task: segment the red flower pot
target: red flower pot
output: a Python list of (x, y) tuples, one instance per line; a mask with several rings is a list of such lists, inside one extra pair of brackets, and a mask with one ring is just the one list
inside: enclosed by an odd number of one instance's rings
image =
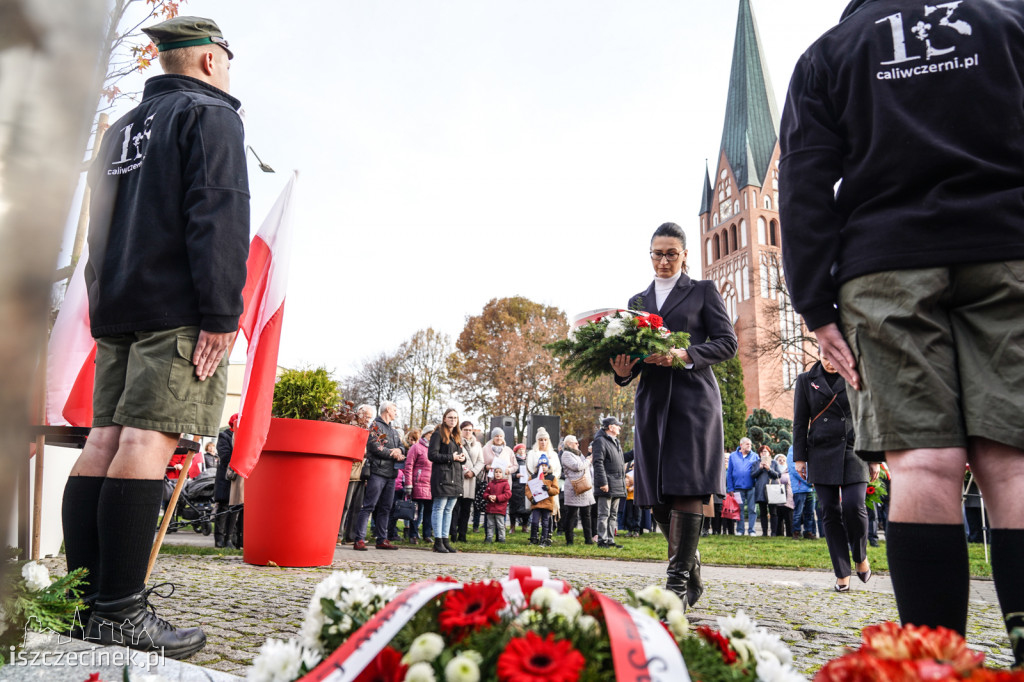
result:
[(249, 564), (297, 567), (325, 566), (332, 564), (352, 463), (363, 459), (368, 431), (358, 427), (330, 422), (273, 418), (260, 459), (245, 484), (244, 559)]

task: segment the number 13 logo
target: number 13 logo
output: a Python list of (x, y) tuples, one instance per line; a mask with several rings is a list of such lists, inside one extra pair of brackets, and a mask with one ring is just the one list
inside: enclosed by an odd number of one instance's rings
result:
[[(908, 56), (906, 44), (906, 36), (902, 11), (875, 21), (876, 25), (888, 22), (892, 33), (894, 58), (890, 61), (881, 62), (884, 65), (894, 65), (921, 59), (920, 55)], [(928, 17), (941, 10), (945, 10), (945, 14), (939, 18), (938, 27), (951, 29), (961, 35), (972, 35), (972, 28), (969, 23), (952, 17), (964, 0), (955, 1), (934, 5), (924, 5), (924, 16)], [(955, 46), (943, 48), (934, 46), (931, 41), (931, 32), (934, 25), (920, 19), (910, 30), (919, 41), (924, 43), (926, 48), (926, 60), (951, 53), (957, 50)]]

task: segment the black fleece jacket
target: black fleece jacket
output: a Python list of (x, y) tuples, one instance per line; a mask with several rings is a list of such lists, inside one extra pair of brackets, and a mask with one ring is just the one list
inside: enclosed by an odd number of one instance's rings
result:
[(838, 320), (837, 297), (840, 284), (872, 272), (1024, 259), (1024, 2), (1005, 0), (971, 0), (929, 4), (921, 0), (855, 0), (845, 12), (843, 20), (808, 49), (795, 67), (781, 124), (780, 143), (781, 220), (785, 270), (794, 306), (812, 330)]
[(249, 197), (242, 122), (238, 113), (240, 102), (224, 92), (197, 79), (178, 75), (161, 75), (147, 81), (140, 105), (109, 127), (89, 175), (92, 196), (88, 262), (85, 273), (89, 294), (92, 335), (97, 337), (194, 325), (211, 332), (235, 332), (241, 312), (249, 238)]

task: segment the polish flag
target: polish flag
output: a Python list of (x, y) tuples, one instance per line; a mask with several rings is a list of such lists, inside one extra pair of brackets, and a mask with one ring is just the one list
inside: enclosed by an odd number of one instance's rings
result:
[(257, 463), (268, 433), (283, 315), (291, 247), (292, 198), (297, 178), (296, 171), (250, 244), (247, 266), (247, 280), (243, 291), (244, 309), (240, 322), (240, 329), (248, 341), (247, 357), (236, 433), (230, 466), (246, 479)]
[(84, 269), (88, 259), (88, 246), (82, 252), (67, 289), (49, 340), (47, 356), (46, 403), (46, 424), (53, 425), (92, 426), (92, 397), (96, 344), (91, 334), (87, 290), (84, 277)]

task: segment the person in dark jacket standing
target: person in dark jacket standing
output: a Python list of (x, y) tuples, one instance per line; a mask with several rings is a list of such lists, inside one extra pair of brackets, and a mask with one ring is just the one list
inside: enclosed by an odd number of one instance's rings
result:
[(602, 420), (601, 428), (593, 441), (593, 454), (594, 486), (598, 509), (598, 521), (597, 525), (598, 547), (607, 548), (623, 548), (614, 541), (617, 529), (618, 508), (621, 499), (626, 497), (625, 468), (624, 453), (618, 439), (622, 426), (620, 421), (614, 417), (608, 417)]
[(726, 471), (726, 489), (729, 494), (740, 493), (741, 516), (738, 523), (738, 534), (742, 536), (745, 528), (742, 513), (744, 506), (747, 512), (746, 533), (753, 538), (755, 532), (755, 522), (757, 514), (756, 505), (756, 495), (754, 491), (755, 482), (753, 477), (759, 467), (759, 457), (752, 449), (752, 442), (748, 437), (743, 437), (735, 451), (729, 455)]
[(162, 496), (164, 470), (181, 434), (217, 435), (226, 392), (226, 356), (239, 326), (249, 238), (249, 198), (240, 101), (228, 94), (230, 49), (217, 24), (208, 19), (181, 16), (144, 29), (156, 45), (164, 74), (147, 80), (139, 105), (111, 126), (88, 173), (91, 190), (89, 256), (85, 271), (92, 333), (97, 342), (92, 431), (64, 489), (63, 523), (68, 569), (87, 567), (86, 605), (91, 605), (84, 636), (102, 644), (113, 644), (125, 625), (148, 635), (126, 644), (138, 649), (162, 651), (167, 657), (184, 658), (204, 647), (206, 639), (200, 628), (176, 628), (147, 609), (146, 572)]
[(797, 378), (794, 403), (793, 453), (794, 465), (798, 473), (814, 486), (821, 504), (826, 541), (837, 580), (835, 590), (841, 592), (849, 591), (851, 574), (851, 552), (858, 576), (865, 583), (871, 574), (866, 552), (867, 544), (868, 518), (865, 498), (868, 476), (868, 465), (854, 454), (855, 434), (845, 382), (828, 360), (821, 360)]
[(455, 506), (464, 489), (464, 466), (468, 459), (459, 427), (458, 414), (453, 408), (448, 408), (444, 413), (440, 424), (431, 436), (428, 451), (428, 458), (432, 463), (430, 488), (432, 499), (432, 525), (435, 535), (433, 551), (440, 553), (456, 553), (450, 542), (452, 519)]
[(381, 405), (378, 416), (371, 425), (367, 436), (366, 457), (369, 461), (363, 464), (370, 468), (370, 476), (367, 483), (362, 506), (355, 521), (353, 550), (366, 552), (365, 533), (370, 517), (376, 509), (375, 526), (376, 539), (375, 548), (385, 550), (398, 550), (388, 539), (390, 515), (394, 500), (395, 480), (406, 459), (405, 449), (402, 444), (402, 433), (390, 425), (398, 415), (397, 405), (392, 402), (386, 402)]
[(859, 454), (875, 461), (885, 457), (895, 481), (887, 537), (888, 565), (902, 622), (966, 631), (970, 570), (961, 513), (961, 485), (968, 462), (985, 497), (992, 522), (992, 573), (1017, 663), (1024, 664), (1024, 480), (1024, 325), (1019, 324), (1024, 302), (1024, 128), (1020, 125), (1024, 86), (1024, 3), (995, 0), (969, 0), (932, 5), (914, 0), (854, 0), (838, 23), (803, 54), (794, 71), (780, 130), (783, 256), (793, 304), (849, 386)]
[(758, 506), (762, 532), (762, 537), (769, 537), (769, 524), (775, 522), (770, 519), (767, 489), (769, 483), (777, 482), (781, 476), (781, 472), (772, 459), (772, 450), (767, 446), (763, 446), (757, 461), (757, 467), (753, 474), (754, 487), (753, 494)]
[(650, 245), (650, 258), (656, 277), (648, 288), (630, 300), (630, 307), (661, 315), (668, 330), (689, 332), (692, 344), (686, 349), (675, 349), (668, 355), (652, 355), (641, 361), (622, 355), (612, 360), (616, 383), (623, 386), (640, 376), (635, 399), (636, 426), (635, 451), (635, 503), (642, 507), (653, 507), (654, 516), (669, 543), (668, 587), (692, 606), (702, 594), (697, 547), (703, 523), (703, 506), (715, 494), (724, 494), (723, 456), (724, 448), (721, 395), (711, 366), (735, 356), (738, 341), (723, 300), (712, 281), (693, 281), (685, 274), (686, 242), (682, 229), (674, 223), (664, 223), (654, 232)]
[(239, 415), (235, 414), (229, 418), (228, 427), (222, 430), (218, 435), (217, 447), (218, 463), (215, 480), (214, 499), (216, 506), (214, 525), (215, 547), (222, 548), (227, 546), (231, 541), (237, 514), (230, 510), (229, 505), (231, 482), (228, 478), (228, 469), (233, 451), (234, 435)]

